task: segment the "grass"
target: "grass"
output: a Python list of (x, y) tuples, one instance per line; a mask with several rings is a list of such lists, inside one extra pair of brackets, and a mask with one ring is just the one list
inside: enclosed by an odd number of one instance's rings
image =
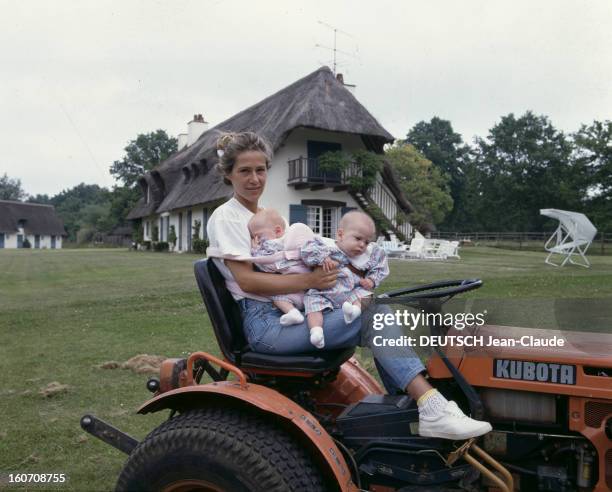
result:
[[(137, 416), (134, 410), (150, 396), (144, 387), (147, 377), (123, 369), (105, 370), (95, 367), (108, 360), (124, 361), (135, 355), (144, 353), (174, 357), (198, 350), (219, 353), (193, 279), (192, 264), (196, 256), (81, 249), (77, 250), (4, 250), (0, 252), (0, 367), (2, 377), (0, 392), (0, 473), (67, 473), (68, 484), (56, 486), (57, 490), (111, 490), (125, 460), (124, 455), (94, 438), (88, 437), (79, 427), (79, 418), (88, 411), (140, 439), (162, 421), (167, 415)], [(464, 297), (472, 303), (511, 299), (509, 312), (532, 322), (554, 316), (555, 299), (612, 297), (612, 257), (591, 257), (593, 267), (589, 270), (576, 267), (557, 269), (543, 264), (543, 253), (498, 250), (491, 248), (462, 248), (462, 260), (445, 262), (391, 262), (391, 274), (383, 290), (450, 278), (484, 278), (485, 287)], [(69, 391), (50, 398), (40, 396), (39, 389), (54, 381), (69, 385)]]

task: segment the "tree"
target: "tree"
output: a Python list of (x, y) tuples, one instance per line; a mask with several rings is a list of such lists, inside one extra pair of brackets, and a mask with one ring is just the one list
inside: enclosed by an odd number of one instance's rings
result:
[(450, 193), (454, 203), (454, 207), (452, 211), (443, 222), (443, 227), (453, 229), (458, 216), (462, 213), (463, 204), (461, 200), (462, 189), (465, 184), (465, 167), (468, 156), (469, 148), (463, 141), (461, 135), (453, 130), (451, 122), (434, 116), (430, 122), (420, 121), (408, 132), (405, 143), (411, 144), (427, 159), (444, 174), (448, 175), (449, 181)]
[(586, 170), (588, 183), (587, 213), (599, 229), (605, 231), (612, 231), (612, 121), (608, 120), (603, 122), (595, 121), (589, 126), (583, 125), (574, 135), (574, 141), (576, 149), (575, 157), (579, 164)]
[(92, 229), (96, 232), (108, 232), (113, 225), (108, 219), (111, 198), (108, 190), (97, 185), (87, 185), (82, 183), (72, 188), (62, 191), (51, 199), (56, 211), (63, 221), (70, 241), (77, 241), (77, 232), (86, 225), (91, 231), (87, 234), (81, 234), (81, 237), (93, 237)]
[(399, 180), (401, 189), (415, 208), (415, 212), (410, 213), (409, 220), (415, 227), (420, 228), (429, 224), (438, 224), (443, 221), (445, 216), (452, 208), (453, 203), (448, 186), (448, 177), (444, 174), (427, 159), (413, 146), (409, 144), (400, 144), (387, 149), (386, 158), (395, 170)]
[(46, 204), (52, 204), (52, 198), (51, 198), (46, 194), (39, 194), (35, 195), (31, 195), (25, 200), (29, 203)]
[(572, 143), (563, 132), (557, 130), (545, 116), (536, 116), (531, 111), (518, 118), (511, 114), (505, 116), (489, 132), (487, 139), (477, 138), (474, 150), (474, 172), (477, 182), (474, 186), (479, 192), (478, 204), (472, 204), (472, 211), (469, 222), (490, 231), (541, 231), (546, 219), (540, 216), (539, 208), (558, 208), (572, 210), (583, 209), (586, 186), (584, 170), (580, 163), (571, 158), (573, 149)]
[(27, 195), (23, 189), (21, 184), (21, 180), (14, 178), (10, 178), (6, 173), (0, 177), (0, 200), (21, 201), (25, 199)]
[(133, 188), (136, 183), (138, 178), (166, 159), (177, 150), (177, 138), (169, 137), (164, 130), (160, 129), (147, 134), (140, 134), (124, 148), (126, 155), (120, 160), (113, 163), (110, 168), (110, 173), (125, 186)]

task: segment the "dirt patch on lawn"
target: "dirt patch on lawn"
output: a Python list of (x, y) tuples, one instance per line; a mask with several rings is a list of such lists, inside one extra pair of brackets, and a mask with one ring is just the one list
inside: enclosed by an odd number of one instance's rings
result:
[(48, 398), (55, 396), (55, 395), (67, 392), (70, 388), (69, 385), (63, 384), (55, 381), (48, 384), (47, 386), (40, 389), (39, 392), (43, 397)]
[(140, 374), (158, 373), (162, 362), (167, 358), (164, 356), (139, 354), (122, 363), (115, 361), (108, 361), (99, 365), (98, 368), (103, 369), (115, 369), (119, 368), (124, 369), (128, 369)]

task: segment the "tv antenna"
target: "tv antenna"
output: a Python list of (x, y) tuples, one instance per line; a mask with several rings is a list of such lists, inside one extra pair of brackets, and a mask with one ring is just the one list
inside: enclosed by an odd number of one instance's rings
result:
[(352, 35), (336, 27), (324, 22), (319, 20), (317, 22), (327, 28), (332, 30), (334, 35), (333, 47), (325, 46), (320, 44), (316, 44), (315, 47), (325, 49), (333, 52), (333, 72), (335, 76), (337, 71), (337, 66), (342, 64), (338, 63), (337, 58), (338, 53), (357, 59), (359, 58), (356, 55), (345, 51), (339, 50), (337, 47), (337, 37), (338, 33), (349, 37), (355, 39)]

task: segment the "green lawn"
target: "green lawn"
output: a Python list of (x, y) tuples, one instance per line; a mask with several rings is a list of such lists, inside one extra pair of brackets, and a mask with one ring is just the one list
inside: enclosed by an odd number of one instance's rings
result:
[[(195, 350), (218, 352), (191, 272), (196, 256), (125, 252), (117, 250), (2, 250), (0, 255), (0, 367), (2, 382), (0, 389), (0, 474), (20, 472), (67, 473), (69, 484), (56, 488), (66, 490), (111, 490), (125, 458), (121, 453), (82, 432), (79, 426), (80, 415), (91, 412), (141, 439), (167, 415), (137, 416), (134, 410), (151, 395), (144, 388), (147, 377), (124, 369), (105, 370), (95, 367), (109, 359), (121, 362), (141, 353), (169, 356), (183, 356)], [(515, 315), (537, 325), (539, 318), (544, 325), (554, 312), (555, 299), (596, 297), (603, 306), (612, 295), (612, 257), (593, 256), (590, 270), (577, 267), (555, 268), (543, 265), (544, 253), (511, 251), (488, 248), (462, 248), (462, 260), (443, 262), (391, 261), (391, 275), (382, 290), (450, 278), (483, 278), (485, 287), (468, 295), (472, 303), (491, 303), (505, 300), (505, 316)], [(37, 392), (53, 380), (70, 386), (68, 392), (46, 399)]]

